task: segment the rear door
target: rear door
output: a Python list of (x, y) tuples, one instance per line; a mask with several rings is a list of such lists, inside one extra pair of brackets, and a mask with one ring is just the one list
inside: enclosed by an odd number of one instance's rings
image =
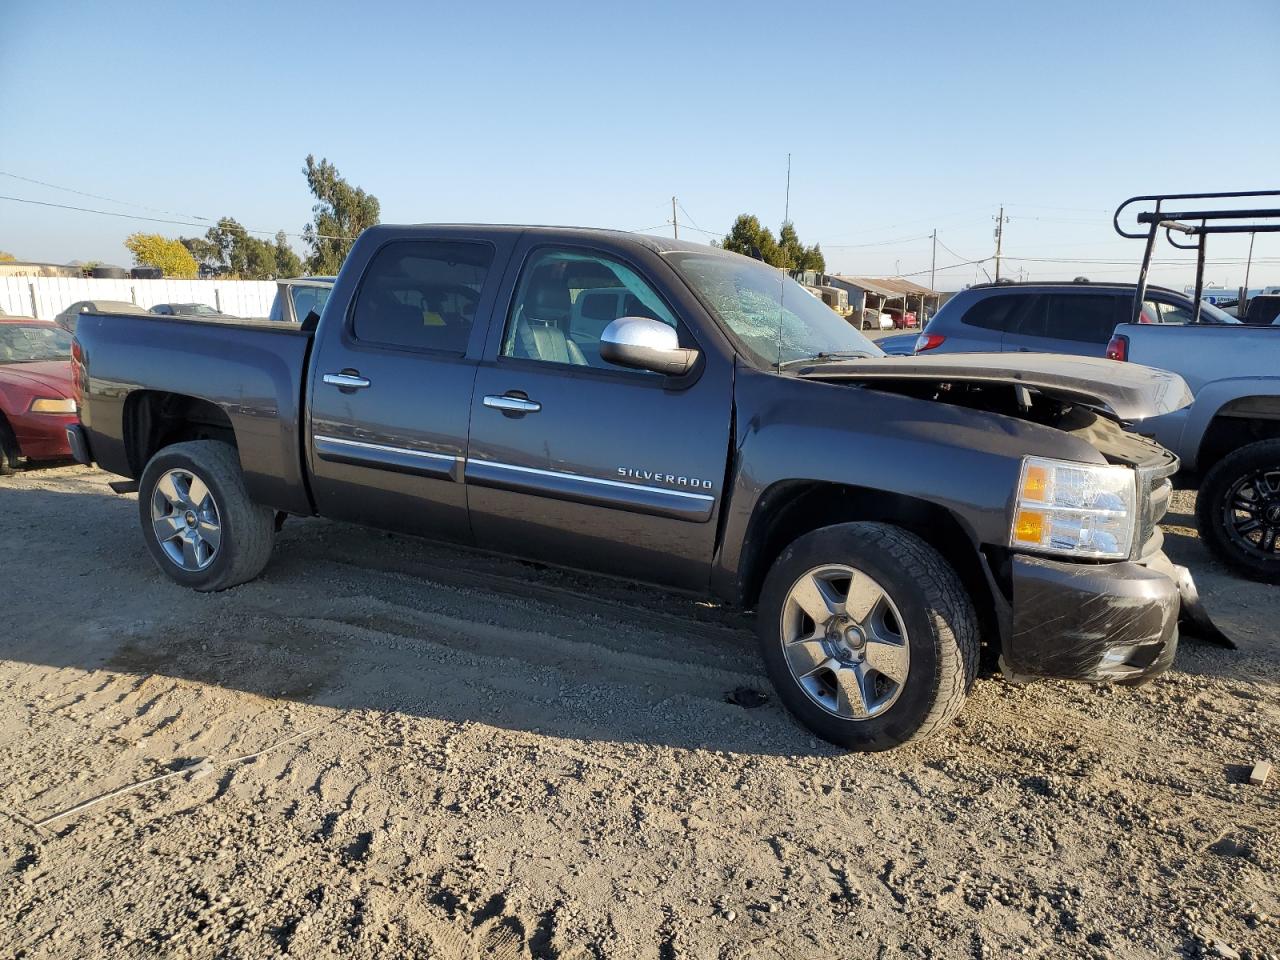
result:
[[(692, 589), (706, 586), (715, 544), (716, 518), (722, 502), (732, 416), (732, 360), (699, 344), (677, 309), (694, 310), (697, 302), (674, 284), (674, 272), (654, 255), (644, 265), (620, 251), (531, 239), (513, 257), (520, 266), (476, 377), (466, 475), (472, 525), (479, 546), (554, 563)], [(623, 316), (648, 316), (677, 328), (682, 345), (700, 348), (703, 360), (695, 371), (679, 379), (614, 366), (599, 358), (599, 333), (610, 320)]]
[(1122, 295), (1107, 293), (1050, 292), (1037, 296), (1036, 303), (1019, 315), (1017, 326), (1004, 336), (1004, 350), (1055, 353), (1103, 357), (1116, 325), (1126, 321), (1129, 300)]
[(464, 236), (429, 239), (393, 239), (384, 244), (372, 255), (346, 316), (327, 318), (316, 348), (310, 392), (309, 448), (313, 495), (319, 512), (328, 517), (411, 532), (438, 539), (470, 541), (462, 468), (466, 449), (472, 387), (499, 282), (512, 242), (508, 234), (481, 242)]

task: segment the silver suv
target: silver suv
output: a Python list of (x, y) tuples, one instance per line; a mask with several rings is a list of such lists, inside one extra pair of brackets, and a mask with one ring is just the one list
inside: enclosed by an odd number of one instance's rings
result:
[[(1084, 281), (1065, 282), (1003, 283), (978, 285), (956, 293), (942, 308), (916, 340), (915, 352), (1042, 352), (1104, 357), (1116, 325), (1130, 321), (1135, 289), (1134, 284), (1097, 284)], [(1149, 286), (1140, 323), (1185, 324), (1192, 321), (1194, 304), (1187, 296), (1162, 288)], [(1237, 325), (1240, 321), (1206, 302), (1201, 309), (1200, 323)]]

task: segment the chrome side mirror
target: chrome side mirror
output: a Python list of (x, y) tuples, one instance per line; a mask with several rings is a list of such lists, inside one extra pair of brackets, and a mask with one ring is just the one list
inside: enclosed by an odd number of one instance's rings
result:
[(643, 317), (622, 317), (611, 322), (601, 334), (600, 355), (606, 361), (620, 366), (650, 371), (670, 376), (679, 376), (691, 371), (698, 358), (698, 350), (680, 347), (676, 330), (661, 321)]

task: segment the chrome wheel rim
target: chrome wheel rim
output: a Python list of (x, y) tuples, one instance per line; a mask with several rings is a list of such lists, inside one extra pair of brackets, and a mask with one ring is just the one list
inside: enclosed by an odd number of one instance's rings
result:
[(156, 484), (151, 499), (151, 517), (154, 536), (168, 559), (183, 570), (195, 572), (206, 569), (216, 558), (221, 539), (220, 516), (216, 502), (205, 483), (189, 470), (178, 468), (167, 471)]
[(883, 714), (898, 700), (909, 673), (910, 653), (906, 630), (896, 604), (880, 584), (867, 574), (847, 565), (833, 564), (813, 568), (797, 579), (788, 592), (781, 613), (780, 644), (792, 676), (811, 701), (833, 716), (849, 720), (866, 720)]

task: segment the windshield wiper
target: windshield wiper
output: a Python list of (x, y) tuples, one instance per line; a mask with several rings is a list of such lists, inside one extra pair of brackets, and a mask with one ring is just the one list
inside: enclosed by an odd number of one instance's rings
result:
[(792, 366), (804, 364), (836, 361), (847, 359), (871, 359), (875, 355), (864, 351), (837, 351), (833, 352), (823, 351), (811, 356), (784, 361), (776, 365), (779, 369)]

